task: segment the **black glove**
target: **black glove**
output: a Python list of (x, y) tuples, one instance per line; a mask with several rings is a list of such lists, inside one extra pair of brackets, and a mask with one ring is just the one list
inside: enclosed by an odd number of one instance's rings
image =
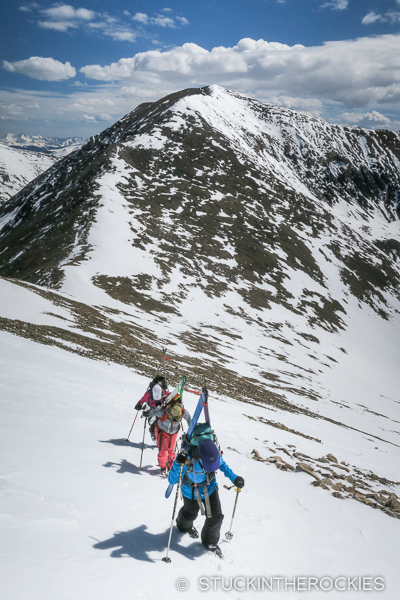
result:
[(143, 406), (144, 405), (140, 403), (140, 401), (136, 404), (135, 409), (135, 410), (139, 411), (142, 410)]
[(240, 489), (242, 489), (244, 487), (244, 483), (245, 483), (243, 478), (239, 476), (234, 480), (234, 486)]
[(176, 457), (176, 462), (181, 466), (185, 465), (187, 459), (187, 455), (183, 452), (180, 452)]

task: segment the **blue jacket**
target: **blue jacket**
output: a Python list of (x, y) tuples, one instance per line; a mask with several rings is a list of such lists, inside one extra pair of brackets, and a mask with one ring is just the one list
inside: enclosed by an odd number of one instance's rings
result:
[[(193, 472), (187, 472), (189, 465), (184, 465), (182, 469), (181, 487), (183, 496), (191, 499), (195, 499), (194, 490), (191, 485), (186, 485), (184, 481), (184, 475), (186, 474), (189, 479), (197, 484), (197, 485), (202, 484), (206, 481), (206, 475), (202, 469), (199, 460), (196, 460), (193, 467)], [(220, 465), (219, 470), (234, 483), (237, 476), (229, 467), (220, 455)], [(170, 471), (168, 479), (169, 483), (176, 484), (179, 478), (180, 466), (175, 460)], [(218, 484), (215, 476), (207, 487), (209, 496), (211, 495), (218, 485)], [(204, 500), (203, 485), (199, 486), (200, 497)]]

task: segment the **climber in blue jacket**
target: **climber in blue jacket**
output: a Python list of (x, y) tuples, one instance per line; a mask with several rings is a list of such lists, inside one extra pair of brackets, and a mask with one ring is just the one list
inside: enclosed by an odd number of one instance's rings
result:
[(184, 503), (178, 514), (176, 522), (178, 528), (181, 532), (186, 533), (195, 538), (200, 537), (193, 523), (198, 515), (199, 510), (207, 516), (201, 532), (201, 539), (204, 546), (218, 555), (223, 556), (218, 545), (223, 517), (218, 491), (218, 484), (216, 478), (216, 470), (221, 470), (237, 488), (244, 488), (244, 479), (235, 474), (223, 459), (215, 443), (208, 439), (200, 443), (197, 450), (192, 458), (188, 457), (187, 453), (181, 451), (177, 456), (172, 466), (169, 476), (169, 483), (174, 484), (178, 482), (180, 470), (182, 465), (182, 492)]

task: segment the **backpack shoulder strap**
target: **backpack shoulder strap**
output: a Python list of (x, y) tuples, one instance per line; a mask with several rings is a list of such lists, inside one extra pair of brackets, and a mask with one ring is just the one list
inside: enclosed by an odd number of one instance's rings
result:
[(167, 409), (165, 409), (165, 411), (163, 415), (159, 418), (159, 421), (163, 422), (164, 421), (169, 417)]

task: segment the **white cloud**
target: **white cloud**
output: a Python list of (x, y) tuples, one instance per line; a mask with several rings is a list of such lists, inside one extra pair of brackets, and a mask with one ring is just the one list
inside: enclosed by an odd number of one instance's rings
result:
[(385, 35), (350, 40), (327, 42), (320, 46), (306, 47), (299, 45), (292, 46), (261, 40), (243, 39), (235, 47), (217, 47), (209, 51), (191, 42), (166, 51), (155, 50), (139, 53), (130, 58), (124, 58), (107, 66), (87, 65), (80, 70), (87, 78), (106, 82), (111, 81), (146, 82), (151, 84), (155, 81), (168, 83), (178, 87), (215, 83), (241, 91), (263, 90), (278, 95), (286, 95), (290, 97), (309, 97), (342, 103), (349, 108), (369, 105), (373, 103), (393, 103), (399, 93), (400, 79), (400, 64), (398, 58), (400, 35)]
[[(159, 14), (151, 17), (145, 13), (137, 12), (131, 19), (141, 24), (146, 26), (153, 25), (162, 27), (166, 27), (175, 28), (179, 25), (188, 25), (189, 21), (184, 17), (174, 17), (166, 16)], [(172, 12), (172, 9), (162, 9), (165, 11)]]
[(392, 24), (399, 23), (400, 23), (400, 12), (392, 11), (390, 11), (386, 13), (386, 17), (390, 20)]
[(93, 115), (83, 114), (82, 117), (82, 121), (83, 121), (87, 123), (97, 123), (97, 121), (95, 117)]
[(323, 107), (323, 103), (319, 100), (315, 98), (310, 98), (292, 97), (284, 95), (277, 96), (273, 96), (262, 94), (257, 94), (257, 97), (273, 104), (302, 112), (305, 112), (314, 116), (319, 116)]
[(128, 27), (121, 25), (116, 25), (107, 23), (105, 24), (99, 24), (99, 29), (102, 29), (104, 35), (111, 38), (116, 41), (124, 41), (135, 42), (137, 37), (137, 33), (133, 31)]
[(169, 17), (163, 17), (162, 15), (158, 15), (158, 17), (154, 17), (151, 21), (154, 25), (158, 25), (161, 27), (175, 27), (175, 23), (174, 20)]
[[(189, 87), (196, 87), (215, 83), (253, 97), (318, 116), (332, 122), (341, 122), (368, 127), (382, 127), (395, 130), (400, 128), (400, 63), (398, 57), (400, 35), (382, 35), (352, 40), (336, 41), (313, 47), (293, 46), (261, 40), (244, 39), (232, 47), (217, 47), (209, 51), (195, 44), (188, 44), (175, 48), (138, 53), (108, 65), (87, 65), (81, 69), (86, 76), (85, 86), (74, 87), (71, 81), (70, 94), (57, 95), (51, 92), (32, 92), (0, 90), (0, 104), (21, 106), (20, 121), (26, 117), (33, 126), (38, 123), (38, 133), (49, 135), (90, 135), (104, 128), (102, 122), (111, 123), (132, 110), (140, 103), (155, 101), (170, 93)], [(2, 112), (10, 121), (17, 118), (18, 107), (14, 107)], [(40, 109), (27, 108), (35, 103), (40, 104)], [(44, 123), (49, 118), (53, 124), (47, 128)], [(97, 80), (94, 86), (90, 83), (90, 78)], [(18, 71), (13, 62), (11, 70)]]
[(49, 18), (57, 20), (69, 20), (74, 19), (88, 21), (95, 19), (96, 13), (87, 9), (83, 8), (76, 9), (70, 5), (58, 5), (47, 9), (42, 9), (41, 13)]
[[(37, 10), (39, 16), (38, 25), (42, 28), (62, 32), (67, 32), (71, 30), (82, 30), (87, 33), (109, 37), (116, 41), (124, 41), (135, 42), (138, 35), (131, 27), (125, 24), (120, 20), (106, 13), (100, 13), (84, 8), (76, 8), (67, 4), (58, 4), (46, 9), (40, 8), (38, 4), (31, 4), (26, 10)], [(130, 16), (129, 11), (124, 11), (124, 16)]]
[(13, 121), (26, 120), (26, 117), (22, 108), (22, 107), (12, 103), (12, 104), (0, 104), (1, 111), (0, 120), (5, 121)]
[(75, 29), (79, 27), (78, 23), (71, 21), (72, 22), (66, 21), (38, 21), (38, 25), (42, 28), (47, 29), (51, 29), (56, 31), (65, 32), (69, 29)]
[(173, 19), (169, 17), (161, 16), (163, 15), (158, 15), (158, 16), (151, 19), (151, 23), (162, 27), (168, 27), (175, 28), (175, 23)]
[(112, 99), (108, 98), (101, 98), (81, 96), (82, 97), (77, 98), (75, 102), (71, 105), (71, 109), (74, 109), (87, 111), (89, 107), (95, 107), (99, 106), (103, 107), (106, 106), (111, 107), (115, 107), (115, 103)]
[(339, 11), (347, 9), (348, 5), (348, 0), (329, 0), (322, 5), (321, 8), (332, 8), (330, 9), (335, 10)]
[(110, 115), (106, 113), (102, 113), (93, 115), (93, 114), (89, 115), (85, 113), (81, 117), (81, 121), (82, 121), (86, 123), (96, 123), (103, 122), (112, 123), (113, 119), (114, 118)]
[(386, 12), (383, 16), (372, 11), (370, 11), (362, 20), (362, 24), (367, 25), (374, 24), (372, 23), (378, 22), (385, 23), (390, 22), (391, 24), (395, 24), (400, 23), (400, 12), (392, 10)]
[(40, 10), (41, 15), (47, 20), (40, 20), (39, 23), (40, 27), (44, 28), (53, 29), (59, 31), (66, 31), (71, 28), (75, 29), (79, 27), (84, 23), (90, 22), (96, 18), (96, 13), (90, 10), (83, 8), (76, 9), (70, 5), (63, 4)]
[(39, 4), (35, 3), (31, 3), (28, 5), (24, 5), (19, 7), (19, 10), (22, 12), (31, 12), (36, 9), (40, 8)]
[(148, 15), (144, 13), (137, 12), (132, 18), (132, 20), (136, 21), (143, 24), (147, 24), (149, 19)]
[(342, 123), (352, 124), (350, 125), (356, 124), (361, 127), (374, 129), (387, 127), (391, 124), (391, 120), (387, 117), (375, 110), (368, 113), (352, 113), (348, 112), (342, 113), (341, 118)]
[(76, 73), (76, 70), (69, 62), (63, 63), (52, 58), (36, 57), (31, 57), (28, 59), (13, 62), (3, 61), (3, 68), (9, 71), (23, 74), (35, 79), (45, 81), (60, 81), (75, 77)]
[(370, 11), (362, 20), (362, 24), (367, 25), (371, 24), (377, 21), (381, 21), (384, 20), (382, 16), (372, 11)]
[[(137, 12), (132, 18), (129, 11), (124, 10), (123, 15), (130, 18), (139, 25), (138, 30), (133, 29), (123, 20), (112, 16), (107, 13), (100, 13), (84, 8), (76, 8), (68, 4), (56, 4), (48, 8), (41, 7), (36, 3), (20, 7), (23, 12), (36, 12), (39, 18), (37, 23), (41, 28), (65, 33), (80, 30), (88, 34), (96, 34), (102, 37), (108, 37), (116, 41), (129, 42), (135, 42), (138, 36), (148, 35), (143, 30), (143, 26), (155, 26), (165, 28), (176, 28), (190, 24), (186, 17), (175, 17), (158, 14), (150, 16), (145, 13)], [(174, 12), (170, 9), (162, 9), (164, 11)]]

